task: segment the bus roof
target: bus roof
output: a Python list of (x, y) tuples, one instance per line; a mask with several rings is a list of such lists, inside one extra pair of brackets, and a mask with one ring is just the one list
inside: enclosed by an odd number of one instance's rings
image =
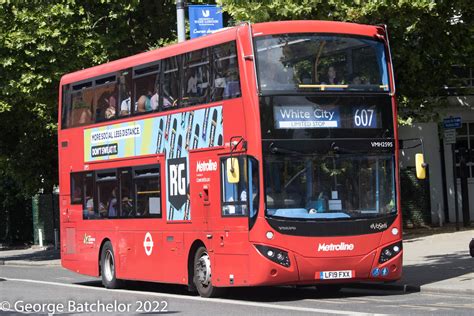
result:
[[(138, 65), (144, 64), (175, 55), (178, 50), (180, 54), (237, 39), (236, 38), (237, 31), (243, 24), (239, 26), (227, 28), (209, 35), (145, 52), (88, 68), (64, 75), (61, 79), (61, 85), (76, 82)], [(374, 36), (377, 34), (383, 34), (383, 28), (379, 26), (375, 26), (343, 22), (305, 20), (298, 21), (281, 21), (252, 24), (253, 36), (257, 37), (261, 36), (288, 33), (305, 33), (309, 32), (322, 33), (329, 33), (348, 34), (368, 36)]]
[(61, 85), (84, 80), (89, 78), (98, 76), (138, 65), (144, 64), (172, 56), (176, 55), (178, 50), (179, 54), (180, 54), (230, 41), (235, 40), (236, 36), (237, 26), (223, 31), (203, 37), (196, 38), (194, 39), (145, 52), (134, 55), (99, 65), (88, 68), (64, 75), (61, 79)]
[(344, 22), (308, 20), (300, 20), (296, 21), (280, 21), (260, 23), (252, 25), (253, 31), (253, 36), (261, 36), (288, 33), (306, 33), (310, 32), (319, 33), (328, 33), (347, 34), (368, 36), (372, 37), (378, 34), (384, 35), (383, 27), (379, 26), (361, 24)]

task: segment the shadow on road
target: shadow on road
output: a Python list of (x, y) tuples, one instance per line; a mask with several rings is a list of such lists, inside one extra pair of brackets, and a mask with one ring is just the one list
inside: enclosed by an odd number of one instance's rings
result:
[(20, 260), (36, 262), (46, 261), (60, 259), (60, 255), (59, 250), (53, 250), (47, 249), (49, 250), (43, 250), (31, 252), (20, 252), (15, 254), (7, 255), (3, 255), (0, 251), (0, 261), (16, 261)]
[[(358, 285), (353, 286), (349, 285), (337, 293), (327, 293), (317, 290), (315, 286), (301, 287), (291, 287), (287, 286), (271, 287), (238, 287), (228, 289), (222, 298), (237, 300), (267, 303), (274, 302), (297, 301), (307, 299), (317, 299), (340, 298), (352, 297), (375, 296), (381, 296), (400, 295), (407, 294), (402, 291), (388, 290), (384, 290), (379, 286), (371, 287), (367, 285), (362, 286)], [(137, 281), (126, 281), (123, 288), (128, 290), (155, 293), (173, 294), (187, 296), (198, 296), (197, 292), (189, 292), (185, 286), (179, 285), (165, 284)], [(101, 281), (90, 281), (88, 282), (75, 283), (81, 285), (95, 287), (102, 287)]]
[[(403, 282), (420, 286), (461, 276), (474, 272), (474, 259), (470, 257), (466, 250), (443, 255), (431, 255), (424, 257), (425, 261), (421, 264), (404, 266), (403, 275)], [(471, 278), (466, 277), (465, 282), (472, 282)]]

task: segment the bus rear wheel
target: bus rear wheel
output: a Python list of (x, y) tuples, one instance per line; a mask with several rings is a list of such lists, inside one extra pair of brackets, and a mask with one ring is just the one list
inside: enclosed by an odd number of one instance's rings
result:
[(222, 288), (217, 288), (213, 286), (212, 281), (212, 276), (211, 263), (209, 255), (205, 247), (201, 247), (196, 250), (194, 261), (194, 267), (193, 282), (200, 296), (208, 298), (213, 297), (221, 296), (225, 290)]
[(108, 240), (104, 245), (101, 252), (101, 258), (100, 262), (102, 282), (105, 288), (111, 289), (115, 289), (120, 287), (120, 281), (116, 277), (116, 270), (115, 259), (112, 245)]

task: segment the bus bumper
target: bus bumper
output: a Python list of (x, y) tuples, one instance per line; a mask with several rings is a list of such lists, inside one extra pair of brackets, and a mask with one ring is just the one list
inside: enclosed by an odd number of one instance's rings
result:
[(402, 262), (403, 250), (385, 263), (379, 264), (380, 249), (375, 250), (366, 255), (361, 256), (324, 258), (318, 257), (306, 257), (289, 251), (290, 267), (285, 267), (268, 259), (254, 248), (250, 255), (250, 260), (251, 264), (249, 278), (249, 285), (257, 286), (262, 285), (305, 285), (325, 283), (346, 283), (369, 282), (388, 282), (397, 280), (401, 278), (402, 268)]

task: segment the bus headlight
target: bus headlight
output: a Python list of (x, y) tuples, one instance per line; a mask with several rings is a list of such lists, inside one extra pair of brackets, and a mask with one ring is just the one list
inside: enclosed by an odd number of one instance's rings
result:
[(379, 259), (379, 263), (384, 263), (389, 260), (395, 256), (401, 251), (402, 247), (402, 242), (400, 241), (396, 243), (395, 243), (383, 248), (380, 255)]
[(268, 259), (272, 261), (285, 267), (290, 267), (290, 262), (288, 254), (288, 252), (275, 248), (267, 246), (259, 245), (255, 245), (255, 246), (260, 253)]

